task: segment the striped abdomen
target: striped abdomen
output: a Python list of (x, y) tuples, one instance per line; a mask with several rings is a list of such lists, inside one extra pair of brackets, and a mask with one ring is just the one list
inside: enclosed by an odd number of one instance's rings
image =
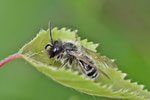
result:
[[(86, 75), (88, 77), (93, 79), (97, 78), (98, 74), (98, 71), (96, 69), (89, 65), (84, 62), (85, 61), (79, 60), (79, 64), (82, 68), (82, 69)], [(94, 64), (92, 62), (89, 63)]]

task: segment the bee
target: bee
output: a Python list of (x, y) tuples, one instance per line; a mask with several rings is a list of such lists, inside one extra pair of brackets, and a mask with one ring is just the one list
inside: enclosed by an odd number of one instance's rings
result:
[(50, 35), (51, 43), (48, 43), (45, 47), (45, 49), (50, 58), (56, 58), (56, 60), (62, 60), (63, 64), (59, 67), (62, 68), (68, 64), (68, 65), (72, 65), (72, 63), (76, 61), (76, 62), (80, 69), (79, 70), (88, 77), (92, 79), (96, 79), (97, 78), (99, 74), (98, 72), (102, 73), (103, 75), (109, 79), (110, 79), (108, 75), (104, 72), (101, 70), (97, 68), (95, 62), (88, 56), (90, 55), (84, 55), (83, 52), (83, 46), (79, 46), (77, 40), (78, 40), (77, 33), (76, 36), (76, 40), (74, 42), (70, 41), (55, 40), (55, 41), (53, 40), (51, 30), (51, 24), (49, 21), (49, 31)]

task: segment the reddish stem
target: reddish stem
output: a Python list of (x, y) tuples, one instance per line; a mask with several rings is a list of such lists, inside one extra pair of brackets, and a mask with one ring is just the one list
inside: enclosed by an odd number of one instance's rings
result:
[(20, 58), (23, 57), (19, 54), (16, 54), (9, 56), (6, 58), (0, 61), (0, 67), (4, 64), (16, 58)]

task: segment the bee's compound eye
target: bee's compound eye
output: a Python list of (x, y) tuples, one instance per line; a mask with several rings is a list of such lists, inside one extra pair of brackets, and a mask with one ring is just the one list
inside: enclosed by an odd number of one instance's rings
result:
[(45, 46), (45, 50), (50, 50), (52, 46), (49, 44), (48, 44)]
[(55, 49), (54, 47), (53, 52), (57, 52), (58, 51), (56, 47)]
[(52, 49), (53, 53), (57, 53), (61, 52), (61, 48), (60, 47), (56, 47)]
[(65, 51), (68, 53), (71, 51), (69, 49)]

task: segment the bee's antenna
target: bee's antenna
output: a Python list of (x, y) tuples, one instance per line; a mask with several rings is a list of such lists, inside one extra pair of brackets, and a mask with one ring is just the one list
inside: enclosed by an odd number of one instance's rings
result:
[(49, 30), (51, 41), (52, 46), (53, 45), (53, 41), (51, 31), (51, 22), (49, 20), (48, 28), (49, 26)]

